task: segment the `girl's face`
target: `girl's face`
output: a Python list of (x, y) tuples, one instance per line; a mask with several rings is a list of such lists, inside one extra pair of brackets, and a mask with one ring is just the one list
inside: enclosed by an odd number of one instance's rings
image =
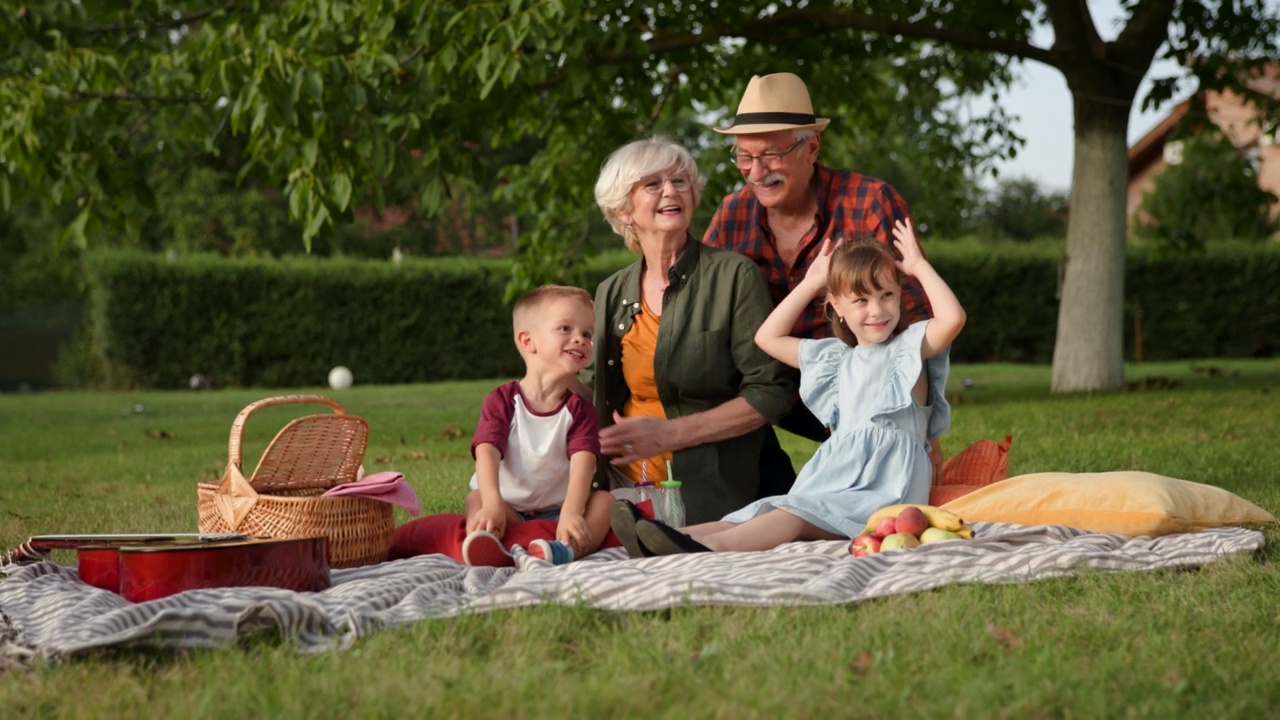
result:
[(837, 314), (858, 340), (859, 345), (869, 345), (883, 343), (890, 339), (898, 326), (901, 310), (901, 288), (894, 275), (886, 272), (878, 278), (881, 289), (877, 290), (872, 289), (868, 295), (860, 295), (853, 291), (840, 295), (828, 294), (828, 300)]

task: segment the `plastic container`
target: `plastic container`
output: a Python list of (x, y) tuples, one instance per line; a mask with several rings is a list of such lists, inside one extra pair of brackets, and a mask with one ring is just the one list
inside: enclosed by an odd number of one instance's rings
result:
[(685, 524), (685, 509), (682, 497), (681, 482), (673, 480), (668, 480), (660, 483), (657, 489), (654, 506), (656, 519), (674, 528), (682, 528)]
[(657, 507), (657, 489), (652, 483), (646, 482), (642, 482), (633, 486), (635, 493), (634, 503), (646, 516), (651, 518), (656, 517)]

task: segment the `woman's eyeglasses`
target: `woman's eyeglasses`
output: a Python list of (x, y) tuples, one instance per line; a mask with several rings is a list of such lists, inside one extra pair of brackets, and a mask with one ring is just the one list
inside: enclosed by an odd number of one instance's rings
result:
[(690, 181), (687, 177), (681, 176), (671, 176), (663, 178), (653, 178), (643, 181), (641, 185), (642, 189), (649, 194), (654, 195), (658, 195), (662, 193), (664, 185), (670, 181), (673, 190), (677, 193), (682, 193), (689, 189), (691, 185)]
[(741, 152), (735, 148), (731, 149), (731, 156), (739, 169), (744, 171), (752, 168), (757, 159), (767, 168), (775, 168), (789, 154), (806, 141), (801, 139), (785, 151), (777, 152), (766, 152), (759, 155), (753, 155)]

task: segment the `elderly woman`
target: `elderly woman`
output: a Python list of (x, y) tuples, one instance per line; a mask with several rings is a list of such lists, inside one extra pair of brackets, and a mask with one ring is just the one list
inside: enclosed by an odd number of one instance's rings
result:
[(704, 181), (687, 151), (662, 137), (631, 142), (615, 151), (603, 164), (594, 195), (606, 219), (639, 260), (603, 281), (595, 297), (594, 402), (600, 416), (602, 451), (613, 460), (601, 466), (598, 482), (609, 489), (665, 479), (670, 460), (673, 479), (680, 480), (689, 524), (715, 520), (754, 501), (760, 481), (760, 451), (766, 427), (791, 407), (791, 386), (785, 368), (761, 351), (753, 341), (754, 334), (773, 307), (756, 264), (742, 255), (703, 246), (689, 231)]

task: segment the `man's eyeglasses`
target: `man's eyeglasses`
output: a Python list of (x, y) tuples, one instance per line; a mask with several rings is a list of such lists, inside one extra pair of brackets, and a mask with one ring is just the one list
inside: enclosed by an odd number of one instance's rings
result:
[(673, 190), (677, 193), (682, 193), (689, 189), (691, 185), (690, 181), (687, 177), (681, 176), (671, 176), (663, 178), (651, 178), (644, 181), (641, 185), (642, 189), (649, 194), (654, 195), (658, 195), (662, 193), (664, 185), (670, 181)]
[(736, 147), (731, 150), (731, 156), (739, 170), (748, 170), (753, 167), (755, 161), (759, 160), (766, 168), (776, 167), (785, 157), (806, 141), (802, 139), (783, 152), (766, 152), (759, 155), (752, 155), (738, 151)]

